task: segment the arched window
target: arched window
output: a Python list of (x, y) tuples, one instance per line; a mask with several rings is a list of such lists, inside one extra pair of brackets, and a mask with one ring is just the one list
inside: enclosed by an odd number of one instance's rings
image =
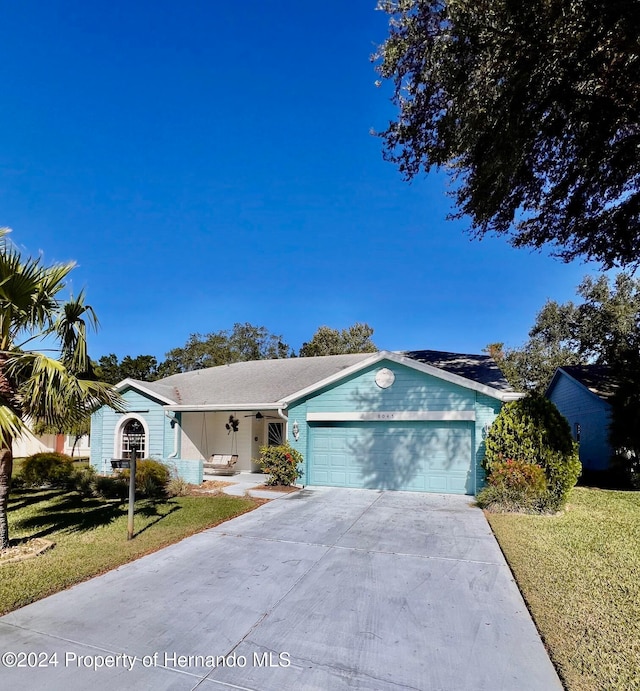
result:
[[(120, 433), (120, 441), (122, 458), (127, 459), (131, 457), (131, 450), (128, 435), (140, 427), (140, 421), (135, 418), (130, 418), (122, 425)], [(141, 439), (137, 449), (137, 453), (136, 455), (138, 459), (145, 458), (146, 456), (147, 439), (145, 434)]]

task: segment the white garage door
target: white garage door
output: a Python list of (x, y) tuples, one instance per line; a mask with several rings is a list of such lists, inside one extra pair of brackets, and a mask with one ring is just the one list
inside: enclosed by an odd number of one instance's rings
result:
[(310, 451), (307, 467), (306, 484), (379, 489), (387, 489), (464, 494), (474, 494), (473, 424), (468, 422), (363, 423), (359, 422), (310, 425)]

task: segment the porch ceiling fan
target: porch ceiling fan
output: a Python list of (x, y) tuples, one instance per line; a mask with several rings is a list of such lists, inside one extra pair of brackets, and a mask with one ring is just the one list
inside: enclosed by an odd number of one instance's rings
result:
[(282, 419), (277, 416), (273, 416), (269, 415), (265, 416), (260, 412), (256, 412), (258, 413), (252, 414), (244, 415), (245, 418), (253, 417), (257, 420), (266, 419)]

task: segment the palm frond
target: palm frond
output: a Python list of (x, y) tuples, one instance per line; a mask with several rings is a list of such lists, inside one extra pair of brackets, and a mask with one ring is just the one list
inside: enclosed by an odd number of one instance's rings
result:
[(18, 382), (18, 394), (23, 415), (45, 425), (57, 428), (65, 428), (79, 423), (95, 409), (105, 404), (119, 411), (124, 411), (124, 404), (119, 394), (108, 384), (80, 378), (61, 361), (39, 353), (24, 353), (9, 359), (6, 368), (8, 373)]
[(68, 368), (77, 373), (88, 373), (91, 369), (91, 363), (88, 354), (86, 335), (87, 325), (95, 330), (98, 325), (97, 317), (92, 307), (85, 304), (84, 290), (76, 298), (72, 298), (62, 305), (59, 315), (54, 325), (54, 329), (62, 348), (62, 360)]
[(26, 426), (17, 414), (9, 407), (5, 405), (0, 405), (0, 446), (7, 447), (11, 445), (12, 441), (21, 435), (25, 431)]
[(64, 286), (65, 278), (75, 266), (74, 262), (46, 267), (41, 264), (40, 258), (35, 259), (31, 258), (23, 259), (17, 249), (7, 241), (7, 233), (0, 229), (0, 349), (8, 350), (11, 343), (18, 333), (24, 330), (46, 330), (52, 327), (59, 305), (57, 295)]

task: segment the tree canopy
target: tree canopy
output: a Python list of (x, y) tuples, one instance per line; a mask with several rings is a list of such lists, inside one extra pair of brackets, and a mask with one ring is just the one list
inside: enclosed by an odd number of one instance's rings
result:
[(520, 348), (505, 348), (502, 343), (491, 344), (485, 349), (493, 355), (507, 378), (516, 389), (544, 392), (557, 367), (592, 362), (617, 368), (620, 362), (638, 350), (640, 329), (640, 280), (626, 273), (619, 273), (613, 281), (603, 275), (597, 278), (586, 277), (576, 289), (581, 301), (577, 303), (570, 301), (562, 304), (549, 300), (537, 315), (535, 323), (529, 333), (529, 340)]
[(640, 487), (640, 391), (640, 280), (626, 273), (620, 273), (612, 280), (605, 276), (585, 278), (577, 288), (580, 301), (560, 304), (554, 301), (548, 301), (537, 316), (526, 343), (518, 348), (505, 348), (503, 343), (492, 343), (485, 348), (494, 358), (513, 387), (518, 390), (544, 393), (556, 369), (568, 365), (593, 363), (608, 366), (615, 391), (609, 402), (612, 406), (609, 433), (614, 463), (634, 485)]
[(135, 357), (127, 356), (119, 360), (116, 354), (111, 354), (103, 356), (98, 360), (96, 371), (98, 378), (112, 384), (116, 384), (127, 378), (143, 381), (152, 381), (157, 378), (158, 370), (158, 363), (156, 358), (151, 355), (140, 355)]
[(230, 363), (253, 360), (286, 358), (293, 354), (292, 349), (282, 340), (282, 336), (271, 334), (265, 327), (252, 325), (248, 323), (236, 323), (231, 331), (223, 330), (204, 335), (196, 333), (190, 336), (185, 346), (172, 349), (166, 355), (166, 360), (159, 366), (156, 374), (160, 377)]
[(469, 216), (472, 234), (478, 237), (491, 233), (508, 235), (513, 246), (539, 248), (549, 245), (556, 256), (568, 261), (580, 256), (600, 262), (605, 268), (638, 262), (640, 254), (640, 9), (639, 0), (533, 0), (524, 3), (499, 0), (380, 0), (377, 7), (390, 15), (390, 34), (374, 56), (380, 76), (393, 84), (398, 116), (383, 133), (385, 158), (397, 164), (407, 180), (434, 167), (446, 167), (452, 177), (458, 217)]
[[(266, 327), (253, 325), (249, 323), (236, 323), (232, 330), (222, 330), (206, 334), (192, 333), (185, 345), (171, 350), (166, 354), (166, 359), (159, 363), (152, 355), (126, 356), (120, 361), (116, 354), (103, 355), (95, 365), (96, 374), (100, 380), (115, 384), (127, 378), (145, 381), (153, 381), (173, 374), (242, 361), (296, 357), (294, 350), (285, 343), (282, 336), (270, 333)], [(371, 339), (374, 330), (367, 324), (357, 322), (347, 328), (339, 330), (324, 326), (320, 326), (310, 341), (303, 343), (299, 355), (303, 357), (368, 352), (376, 352), (377, 348)]]
[(310, 341), (303, 343), (299, 353), (300, 357), (304, 357), (359, 353), (376, 352), (378, 349), (371, 339), (374, 331), (368, 324), (357, 322), (351, 326), (340, 331), (326, 326), (320, 326)]

